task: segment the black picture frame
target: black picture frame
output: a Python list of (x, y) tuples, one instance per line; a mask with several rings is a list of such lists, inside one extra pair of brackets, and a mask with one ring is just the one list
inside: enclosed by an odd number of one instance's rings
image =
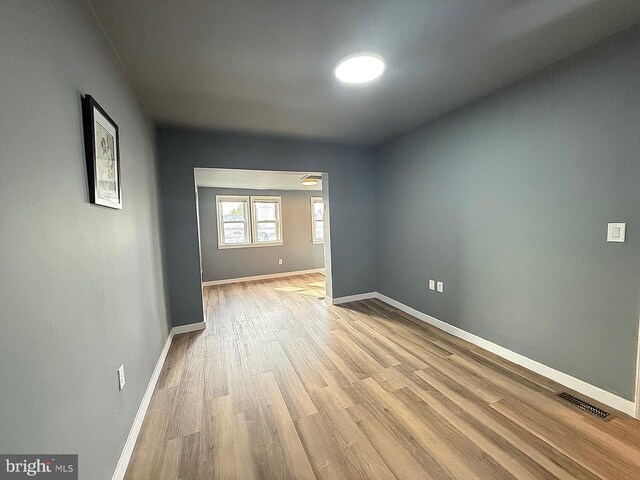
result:
[(83, 123), (87, 172), (89, 187), (89, 198), (91, 203), (111, 208), (122, 209), (121, 169), (118, 126), (92, 96), (87, 94), (82, 97)]

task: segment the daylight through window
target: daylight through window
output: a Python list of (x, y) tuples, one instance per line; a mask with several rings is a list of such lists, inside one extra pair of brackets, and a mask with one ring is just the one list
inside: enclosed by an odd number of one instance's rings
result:
[(280, 197), (255, 197), (251, 197), (253, 217), (253, 239), (255, 244), (282, 244), (282, 238), (280, 216)]
[(217, 196), (218, 228), (218, 242), (220, 247), (225, 246), (237, 246), (250, 244), (249, 219), (249, 197), (243, 196)]
[(215, 198), (217, 203), (218, 243), (219, 248), (231, 248), (264, 245), (282, 245), (281, 210), (281, 197), (219, 195)]
[(311, 197), (311, 204), (312, 226), (312, 239), (313, 243), (324, 243), (324, 206), (322, 197)]

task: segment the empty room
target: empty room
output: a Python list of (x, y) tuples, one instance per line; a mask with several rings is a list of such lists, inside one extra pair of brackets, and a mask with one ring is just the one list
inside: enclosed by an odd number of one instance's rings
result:
[(0, 479), (164, 480), (565, 479), (640, 479), (640, 1), (634, 0), (5, 0), (0, 2), (0, 376)]

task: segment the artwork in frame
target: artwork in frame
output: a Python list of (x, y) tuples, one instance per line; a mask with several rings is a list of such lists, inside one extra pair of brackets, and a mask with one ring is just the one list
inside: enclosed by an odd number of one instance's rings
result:
[(89, 186), (89, 194), (91, 203), (117, 209), (122, 209), (121, 175), (118, 126), (92, 96), (85, 95), (82, 102), (83, 106), (83, 118), (87, 167)]

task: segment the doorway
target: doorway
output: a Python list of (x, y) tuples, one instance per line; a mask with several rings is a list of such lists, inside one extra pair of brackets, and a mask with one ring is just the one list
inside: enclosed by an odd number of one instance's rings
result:
[[(318, 298), (331, 297), (331, 259), (329, 180), (327, 172), (276, 171), (210, 168), (195, 168), (194, 172), (201, 282), (203, 290), (203, 308), (206, 321), (208, 297), (204, 289), (217, 285), (248, 282), (299, 275), (320, 274), (304, 294), (317, 294)], [(321, 283), (317, 278), (325, 278)]]

